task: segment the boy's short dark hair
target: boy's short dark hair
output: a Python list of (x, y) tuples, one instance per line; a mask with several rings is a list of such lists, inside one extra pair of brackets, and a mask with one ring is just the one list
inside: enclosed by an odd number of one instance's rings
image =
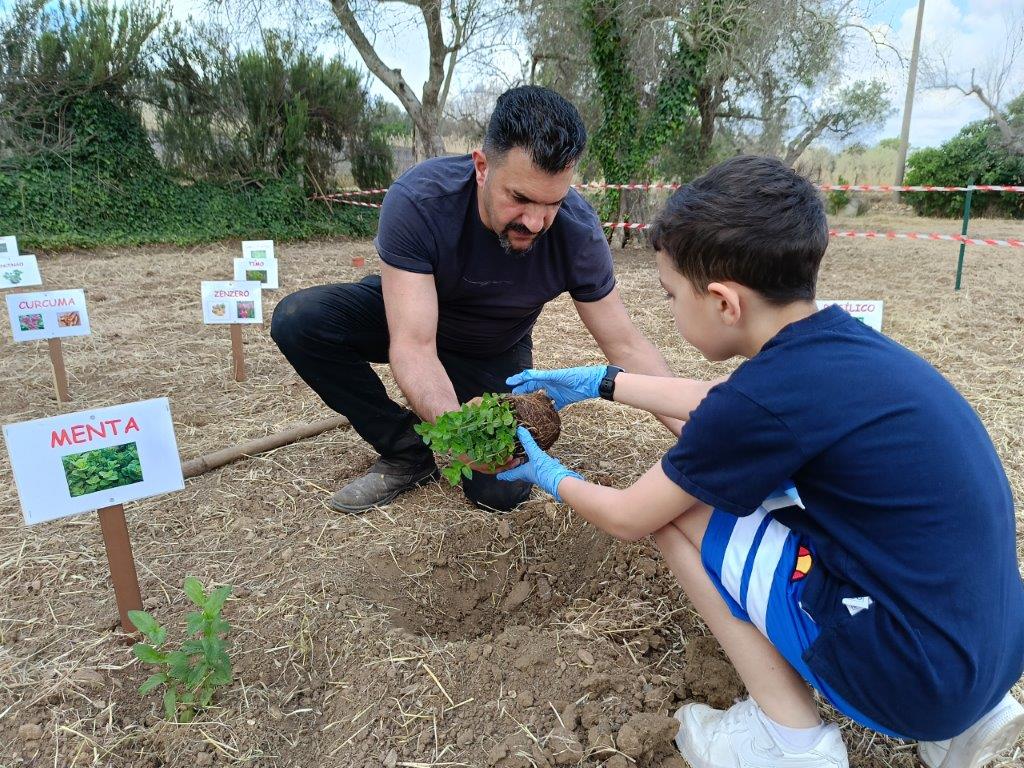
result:
[(665, 253), (679, 272), (702, 294), (710, 282), (730, 280), (755, 290), (771, 303), (782, 304), (814, 298), (818, 270), (829, 240), (827, 220), (820, 193), (812, 183), (776, 159), (758, 156), (737, 156), (717, 165), (673, 194), (650, 227), (649, 238), (654, 249)]
[(537, 86), (522, 86), (505, 91), (498, 99), (489, 121), (483, 144), (484, 151), (493, 161), (499, 161), (511, 148), (520, 147), (530, 155), (535, 166), (550, 174), (556, 174), (576, 164), (586, 148), (587, 134), (582, 120), (575, 106), (553, 90)]

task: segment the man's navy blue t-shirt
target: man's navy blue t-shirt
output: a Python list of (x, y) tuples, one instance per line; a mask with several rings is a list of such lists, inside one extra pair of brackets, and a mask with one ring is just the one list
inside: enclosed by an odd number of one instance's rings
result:
[(471, 357), (485, 357), (507, 351), (528, 334), (546, 302), (567, 291), (578, 302), (596, 301), (608, 295), (615, 286), (611, 253), (595, 212), (577, 192), (570, 190), (550, 227), (526, 254), (506, 254), (495, 233), (486, 228), (480, 220), (474, 166), (470, 156), (436, 158), (418, 164), (401, 176), (391, 187), (384, 200), (375, 245), (382, 260), (395, 268), (434, 276), (439, 305), (437, 347)]
[[(662, 459), (665, 474), (690, 494), (719, 510), (741, 516), (752, 513), (775, 488), (791, 478), (806, 508), (791, 507), (775, 513), (780, 522), (808, 538), (816, 553), (800, 603), (822, 631), (803, 657), (811, 669), (852, 706), (877, 723), (911, 738), (938, 740), (962, 732), (998, 702), (1024, 672), (1024, 592), (1017, 562), (1013, 501), (1009, 484), (988, 434), (971, 406), (932, 366), (913, 353), (833, 306), (783, 328), (757, 355), (743, 363), (694, 410), (677, 444)], [(870, 608), (851, 615), (841, 599), (867, 595), (874, 600)]]

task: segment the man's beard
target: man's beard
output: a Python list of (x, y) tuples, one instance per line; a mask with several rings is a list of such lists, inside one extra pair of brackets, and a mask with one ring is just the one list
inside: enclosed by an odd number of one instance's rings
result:
[[(534, 247), (541, 236), (547, 231), (546, 227), (539, 232), (535, 234), (525, 226), (514, 222), (507, 225), (498, 236), (499, 242), (506, 254), (516, 256), (523, 256), (528, 254)], [(531, 242), (525, 247), (516, 247), (508, 236), (509, 232), (516, 232), (528, 236), (532, 236)]]

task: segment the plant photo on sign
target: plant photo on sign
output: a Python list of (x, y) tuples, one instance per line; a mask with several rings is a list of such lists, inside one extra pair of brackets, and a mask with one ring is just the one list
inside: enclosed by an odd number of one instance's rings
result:
[(545, 451), (552, 446), (560, 434), (560, 418), (547, 394), (542, 390), (528, 395), (484, 394), (479, 400), (464, 404), (459, 410), (442, 414), (435, 423), (423, 422), (413, 428), (436, 453), (449, 455), (451, 463), (441, 472), (453, 487), (463, 478), (471, 478), (473, 474), (472, 465), (482, 466), (492, 471), (504, 466), (514, 457), (524, 456), (515, 434), (517, 424), (526, 427)]
[(249, 253), (249, 258), (254, 259), (262, 259), (266, 258), (266, 250), (254, 250)]
[(237, 315), (238, 319), (251, 319), (255, 318), (255, 303), (250, 301), (239, 301), (237, 304)]
[(245, 275), (245, 279), (248, 281), (254, 281), (262, 283), (267, 283), (267, 270), (246, 270)]
[(112, 488), (126, 486), (143, 481), (143, 476), (136, 442), (62, 456), (62, 462), (66, 480), (72, 498)]
[(5, 272), (3, 276), (5, 280), (12, 284), (18, 284), (21, 282), (22, 276), (23, 271), (19, 269), (15, 269), (8, 272)]
[(186, 723), (191, 722), (199, 712), (209, 706), (218, 687), (229, 685), (233, 680), (232, 668), (225, 638), (232, 627), (220, 617), (222, 608), (232, 590), (232, 586), (221, 586), (207, 595), (201, 581), (189, 576), (184, 583), (184, 593), (201, 609), (186, 615), (186, 639), (177, 650), (167, 646), (167, 631), (146, 611), (128, 611), (129, 618), (149, 642), (135, 644), (132, 649), (135, 656), (142, 662), (156, 666), (158, 670), (139, 687), (140, 694), (147, 694), (162, 685), (166, 686), (163, 697), (164, 712), (168, 720)]
[(29, 314), (18, 316), (20, 331), (29, 331), (44, 330), (45, 326), (42, 314)]

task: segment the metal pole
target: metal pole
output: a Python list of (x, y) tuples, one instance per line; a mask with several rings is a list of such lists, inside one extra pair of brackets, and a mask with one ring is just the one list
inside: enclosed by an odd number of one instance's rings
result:
[(909, 133), (916, 82), (925, 0), (919, 0), (917, 19), (903, 113), (903, 118), (894, 185), (898, 186), (903, 184), (909, 141)]
[[(973, 189), (968, 189), (965, 196), (962, 230), (961, 235), (967, 237)], [(966, 244), (961, 242), (959, 250), (959, 254), (955, 285), (955, 290), (960, 290), (961, 286), (963, 265), (964, 261)], [(968, 187), (973, 187), (975, 180), (974, 176), (971, 176), (968, 182)]]

